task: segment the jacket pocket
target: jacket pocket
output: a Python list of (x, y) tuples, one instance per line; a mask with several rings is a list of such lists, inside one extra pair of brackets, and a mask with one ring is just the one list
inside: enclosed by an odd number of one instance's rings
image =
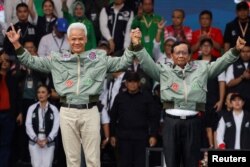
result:
[(106, 75), (107, 74), (100, 71), (94, 71), (90, 73), (90, 78), (95, 81), (100, 82), (104, 81)]
[(200, 86), (200, 89), (206, 92), (208, 91), (207, 88), (207, 83), (201, 82), (203, 81), (198, 80), (198, 83), (197, 81), (199, 88)]
[(168, 82), (161, 83), (160, 88), (161, 91), (163, 91), (167, 89), (171, 89), (171, 87), (173, 83), (172, 81), (166, 81)]
[(63, 72), (59, 74), (55, 74), (55, 76), (53, 76), (55, 84), (56, 83), (60, 83), (65, 81), (69, 78), (69, 74), (68, 71), (63, 71)]

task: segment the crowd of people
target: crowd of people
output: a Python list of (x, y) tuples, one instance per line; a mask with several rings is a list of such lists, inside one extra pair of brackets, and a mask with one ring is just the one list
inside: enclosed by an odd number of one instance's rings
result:
[[(0, 24), (0, 167), (11, 167), (32, 165), (34, 167), (66, 166), (71, 167), (98, 167), (103, 166), (146, 167), (146, 147), (162, 147), (167, 167), (194, 166), (202, 165), (203, 154), (200, 149), (250, 149), (249, 138), (250, 140), (250, 63), (250, 14), (249, 2), (243, 1), (235, 5), (236, 18), (225, 25), (224, 36), (221, 29), (213, 26), (213, 13), (209, 10), (202, 10), (198, 17), (200, 28), (196, 31), (185, 25), (185, 9), (172, 9), (172, 25), (166, 25), (166, 20), (154, 12), (154, 0), (115, 0), (111, 1), (85, 0), (4, 0), (4, 6), (6, 13), (5, 22)], [(160, 153), (150, 155), (150, 166), (160, 165), (161, 161)]]

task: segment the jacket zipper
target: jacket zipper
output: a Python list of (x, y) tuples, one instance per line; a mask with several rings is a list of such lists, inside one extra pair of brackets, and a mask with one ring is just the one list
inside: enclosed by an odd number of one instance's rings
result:
[(114, 40), (114, 34), (115, 36), (114, 32), (115, 33), (116, 24), (119, 11), (116, 15), (115, 13), (115, 18), (113, 26), (114, 24), (114, 26), (112, 30), (112, 37)]
[(185, 78), (185, 72), (186, 71), (182, 70), (183, 76), (183, 80), (184, 92), (184, 96), (185, 102), (187, 105), (187, 86)]
[(77, 74), (78, 77), (77, 78), (77, 85), (76, 94), (79, 95), (79, 91), (80, 77), (80, 59), (78, 55), (77, 60), (77, 67), (78, 65)]

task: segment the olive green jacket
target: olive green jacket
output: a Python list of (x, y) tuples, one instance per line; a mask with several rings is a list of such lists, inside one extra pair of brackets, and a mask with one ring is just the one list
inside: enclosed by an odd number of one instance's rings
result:
[(92, 50), (84, 52), (79, 55), (68, 52), (59, 53), (55, 52), (51, 52), (51, 56), (45, 57), (41, 57), (31, 56), (28, 51), (24, 50), (23, 48), (19, 48), (16, 52), (21, 63), (32, 69), (33, 69), (48, 73), (51, 72), (53, 79), (54, 85), (56, 90), (59, 95), (66, 98), (66, 102), (72, 104), (85, 104), (96, 100), (91, 98), (99, 95), (103, 87), (103, 82), (105, 78), (107, 72), (113, 72), (121, 70), (124, 70), (132, 63), (133, 57), (136, 53), (136, 52), (126, 49), (123, 56), (114, 58), (107, 56), (105, 51), (101, 50)]
[(234, 48), (225, 53), (222, 57), (218, 58), (215, 62), (210, 63), (206, 61), (193, 61), (187, 64), (184, 69), (180, 68), (181, 67), (175, 65), (161, 64), (156, 64), (148, 54), (144, 48), (136, 55), (140, 61), (141, 66), (145, 72), (155, 80), (160, 82), (161, 89), (160, 87), (161, 98), (162, 102), (173, 103), (173, 107), (177, 109), (183, 109), (197, 111), (197, 105), (204, 104), (206, 103), (207, 83), (208, 78), (215, 77), (225, 70), (227, 67), (238, 59), (238, 53)]

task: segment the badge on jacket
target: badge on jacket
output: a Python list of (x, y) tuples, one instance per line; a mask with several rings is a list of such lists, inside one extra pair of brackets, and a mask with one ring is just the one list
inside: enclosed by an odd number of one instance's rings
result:
[(248, 128), (249, 126), (249, 122), (246, 122), (245, 127)]
[(75, 84), (74, 83), (72, 80), (67, 80), (65, 83), (66, 87), (70, 88), (71, 87)]
[(173, 83), (171, 86), (171, 89), (176, 92), (179, 90), (179, 85), (177, 83)]
[(68, 52), (65, 52), (61, 53), (61, 60), (66, 61), (70, 60), (71, 58), (71, 54)]
[(229, 128), (233, 125), (232, 124), (231, 122), (226, 122), (226, 124), (225, 124), (227, 128)]
[(88, 56), (88, 59), (92, 61), (96, 60), (97, 58), (97, 56), (95, 52), (90, 52)]

